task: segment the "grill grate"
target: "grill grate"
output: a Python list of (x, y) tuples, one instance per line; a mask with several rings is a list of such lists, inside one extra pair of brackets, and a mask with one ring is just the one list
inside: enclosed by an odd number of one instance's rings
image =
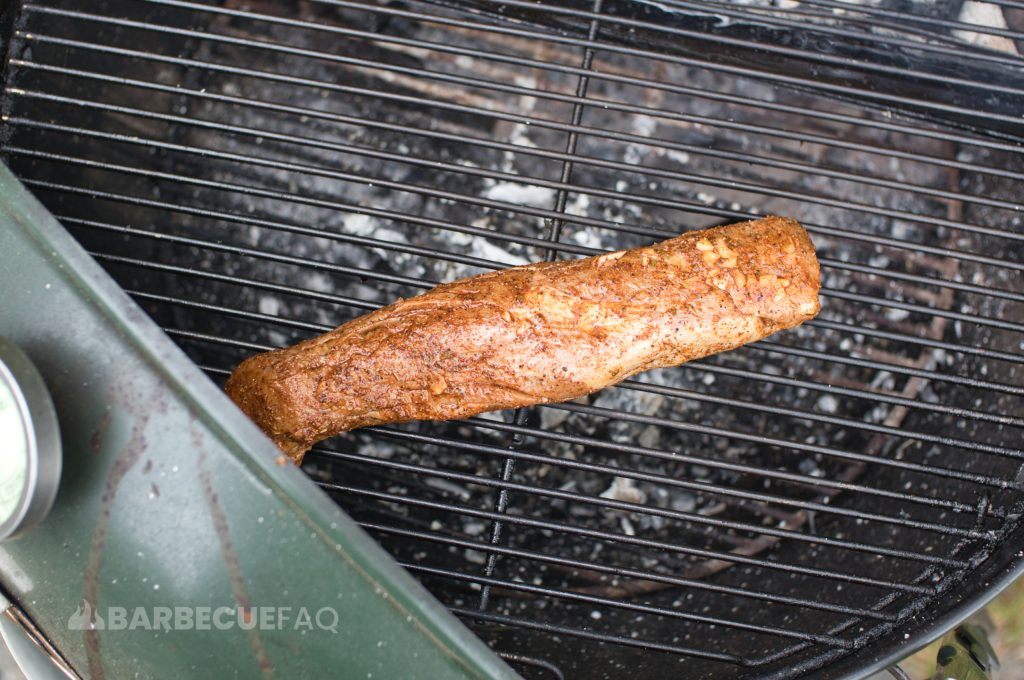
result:
[(51, 0), (21, 3), (8, 50), (3, 105), (3, 152), (18, 175), (211, 377), (219, 381), (245, 356), (328, 330), (354, 316), (460, 276), (530, 261), (574, 257), (643, 244), (691, 229), (773, 213), (796, 216), (816, 238), (823, 270), (822, 315), (798, 329), (733, 352), (640, 376), (584, 400), (449, 422), (374, 428), (338, 437), (308, 455), (305, 470), (450, 608), (527, 677), (665, 677), (790, 676), (898, 644), (920, 612), (946, 610), (1015, 527), (1021, 508), (1024, 233), (1019, 204), (1024, 63), (1019, 56), (1021, 3), (1000, 1), (1002, 26), (969, 24), (959, 2), (920, 3), (913, 16), (893, 4), (802, 0), (798, 3), (592, 0), (366, 4), (347, 0), (221, 2)]

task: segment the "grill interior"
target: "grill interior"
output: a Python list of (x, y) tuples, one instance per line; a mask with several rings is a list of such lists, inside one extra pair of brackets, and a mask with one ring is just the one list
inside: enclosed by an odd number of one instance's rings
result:
[(449, 422), (374, 428), (337, 437), (309, 455), (303, 469), (459, 617), (528, 678), (791, 676), (910, 634), (917, 613), (945, 608), (949, 592), (982, 587), (969, 578), (1016, 525), (1024, 491), (1021, 464), (1024, 234), (1020, 211), (1024, 87), (1019, 26), (1024, 3), (1000, 1), (1002, 26), (974, 26), (959, 2), (873, 2), (858, 5), (828, 0), (743, 4), (670, 0), (396, 2), (229, 0), (221, 2), (48, 0), (21, 4), (11, 21), (3, 103), (3, 153), (15, 172), (215, 381), (250, 353), (293, 343), (434, 284), (505, 266), (643, 245), (685, 231), (772, 213), (796, 217), (812, 232), (823, 267), (822, 314), (800, 328), (727, 354), (645, 374), (582, 400)]

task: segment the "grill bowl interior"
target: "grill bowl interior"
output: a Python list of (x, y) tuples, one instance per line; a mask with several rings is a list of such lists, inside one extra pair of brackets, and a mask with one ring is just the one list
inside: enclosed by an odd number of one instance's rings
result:
[(318, 334), (375, 307), (463, 276), (553, 256), (567, 258), (649, 243), (687, 230), (769, 214), (793, 215), (811, 230), (823, 265), (823, 313), (813, 323), (734, 352), (647, 374), (582, 400), (451, 423), (420, 423), (348, 433), (309, 454), (305, 470), (461, 618), (528, 677), (568, 677), (781, 675), (869, 658), (983, 587), (972, 575), (997, 572), (1020, 559), (1002, 549), (1018, 520), (1021, 496), (1022, 230), (1017, 201), (1024, 172), (1018, 148), (1021, 61), (1013, 54), (962, 45), (949, 14), (923, 15), (896, 31), (883, 4), (840, 15), (824, 0), (783, 11), (696, 2), (538, 5), (303, 3), (80, 2), (59, 0), (23, 6), (12, 21), (4, 94), (4, 155), (18, 175), (215, 381), (247, 355)]

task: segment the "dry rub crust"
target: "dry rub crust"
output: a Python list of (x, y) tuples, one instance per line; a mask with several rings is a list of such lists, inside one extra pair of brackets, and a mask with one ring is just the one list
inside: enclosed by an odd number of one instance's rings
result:
[(584, 259), (518, 267), (457, 281), (357, 318), (326, 334), (291, 347), (253, 356), (237, 367), (225, 385), (228, 394), (297, 464), (312, 444), (340, 432), (371, 425), (419, 419), (458, 419), (483, 412), (572, 399), (606, 387), (644, 370), (675, 365), (751, 342), (814, 317), (819, 309), (819, 266), (808, 233), (794, 220), (778, 217), (768, 218), (686, 234), (652, 246)]

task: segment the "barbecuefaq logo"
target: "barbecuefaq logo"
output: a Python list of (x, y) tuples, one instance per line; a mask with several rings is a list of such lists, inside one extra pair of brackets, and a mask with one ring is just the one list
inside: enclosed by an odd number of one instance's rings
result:
[(94, 613), (93, 609), (88, 600), (84, 599), (69, 618), (67, 626), (71, 630), (103, 630), (105, 626), (104, 620)]
[(182, 630), (230, 630), (234, 628), (245, 630), (281, 630), (308, 631), (323, 630), (338, 634), (339, 616), (334, 607), (323, 607), (316, 609), (301, 607), (252, 606), (244, 607), (174, 606), (132, 607), (111, 606), (104, 608), (103, 613), (84, 598), (67, 621), (68, 629), (77, 631), (92, 630), (118, 631), (123, 630), (177, 631)]

